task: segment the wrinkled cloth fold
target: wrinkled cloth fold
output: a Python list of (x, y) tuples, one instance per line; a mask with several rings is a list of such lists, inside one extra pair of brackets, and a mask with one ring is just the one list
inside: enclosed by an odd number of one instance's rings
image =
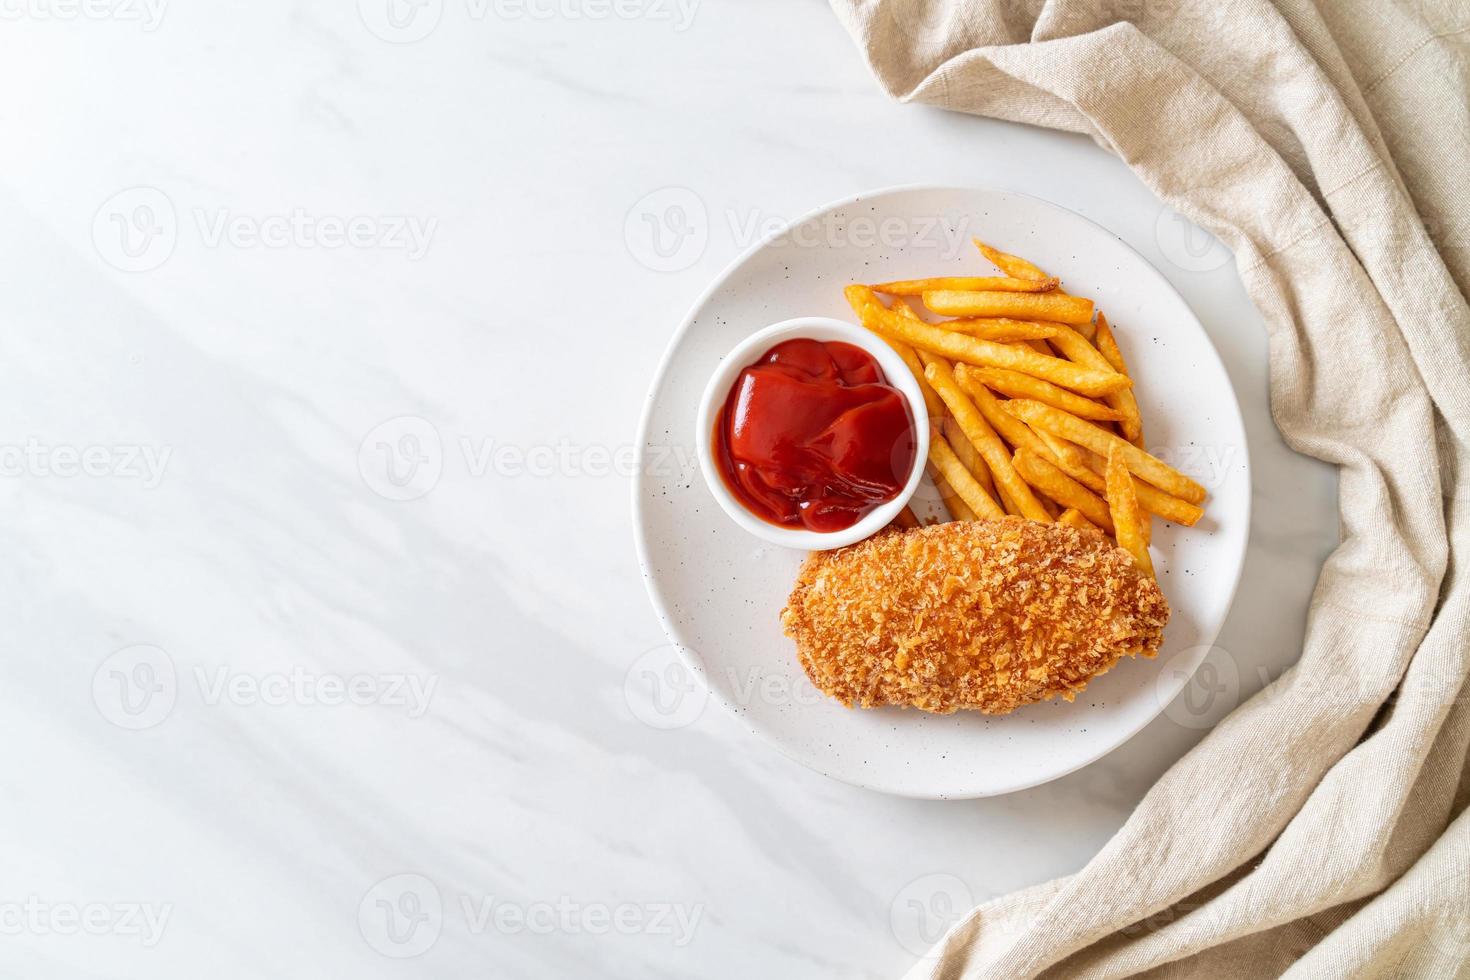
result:
[(986, 903), (969, 913), (911, 973), (910, 978), (1149, 977), (1470, 977), (1470, 583), (1470, 490), (1463, 482), (1470, 445), (1470, 42), (1470, 4), (1448, 0), (830, 0), (881, 84), (894, 98), (1086, 134), (1123, 159), (1163, 202), (1224, 241), (1269, 329), (1271, 411), (1291, 448), (1338, 466), (1342, 542), (1321, 569), (1298, 665), (1229, 716), (1158, 781), (1115, 837), (1077, 874)]

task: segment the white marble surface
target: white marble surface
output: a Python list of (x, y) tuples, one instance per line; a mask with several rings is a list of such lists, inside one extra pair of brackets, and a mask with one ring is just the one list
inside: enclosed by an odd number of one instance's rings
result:
[[(392, 26), (384, 0), (291, 3), (25, 0), (3, 7), (0, 119), (0, 496), (6, 650), (1, 678), (0, 975), (34, 977), (894, 977), (953, 907), (1076, 870), (1106, 841), (1152, 782), (1231, 705), (1293, 660), (1317, 566), (1336, 538), (1332, 474), (1283, 447), (1266, 409), (1266, 339), (1226, 255), (1199, 247), (1122, 166), (1084, 140), (886, 102), (827, 8), (815, 1), (427, 0)], [(644, 393), (669, 334), (705, 283), (769, 223), (865, 188), (911, 182), (976, 183), (1033, 192), (1102, 222), (1157, 263), (1196, 310), (1222, 352), (1243, 405), (1255, 469), (1254, 536), (1238, 601), (1211, 660), (1214, 681), (1103, 761), (1051, 785), (1000, 799), (940, 804), (887, 798), (823, 779), (754, 741), (714, 707), (672, 732), (646, 725), (623, 691), (629, 668), (662, 642), (633, 558), (627, 462)], [(654, 249), (642, 214), (676, 231), (673, 202), (707, 214), (708, 240)]]

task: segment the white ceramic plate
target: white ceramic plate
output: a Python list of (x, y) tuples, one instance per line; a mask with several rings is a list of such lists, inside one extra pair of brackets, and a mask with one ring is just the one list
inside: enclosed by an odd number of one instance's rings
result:
[[(743, 255), (707, 290), (676, 334), (655, 377), (639, 433), (642, 459), (633, 497), (639, 555), (653, 604), (688, 669), (701, 676), (715, 698), (784, 753), (819, 772), (880, 791), (925, 798), (979, 797), (1016, 791), (1062, 776), (1113, 750), (1160, 713), (1187, 683), (1221, 627), (1235, 591), (1246, 547), (1250, 502), (1249, 461), (1239, 409), (1224, 368), (1199, 322), (1163, 276), (1111, 233), (1074, 213), (1026, 195), (982, 189), (911, 187), (877, 191), (821, 209)], [(1045, 703), (999, 718), (968, 712), (940, 717), (906, 709), (850, 710), (818, 694), (806, 679), (778, 619), (804, 554), (764, 544), (736, 525), (719, 508), (697, 472), (692, 423), (703, 388), (722, 356), (744, 337), (770, 324), (803, 314), (854, 319), (840, 291), (845, 284), (927, 276), (995, 274), (969, 242), (972, 235), (1027, 258), (1063, 280), (1064, 288), (1095, 299), (1109, 317), (1135, 380), (1149, 449), (1208, 486), (1207, 517), (1192, 530), (1154, 520), (1153, 557), (1173, 613), (1157, 660), (1125, 660), (1071, 703)]]

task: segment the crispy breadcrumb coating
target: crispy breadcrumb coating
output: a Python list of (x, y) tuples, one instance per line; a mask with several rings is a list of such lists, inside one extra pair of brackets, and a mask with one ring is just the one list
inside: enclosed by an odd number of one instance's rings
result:
[(1099, 531), (1009, 518), (995, 521), (964, 521), (884, 533), (848, 548), (813, 554), (802, 569), (781, 619), (786, 633), (796, 641), (801, 664), (816, 687), (849, 706), (908, 705), (942, 715), (969, 708), (996, 715), (1058, 696), (1069, 700), (1124, 656), (1156, 656), (1170, 609), (1155, 581), (1141, 573), (1128, 553), (1110, 544)]

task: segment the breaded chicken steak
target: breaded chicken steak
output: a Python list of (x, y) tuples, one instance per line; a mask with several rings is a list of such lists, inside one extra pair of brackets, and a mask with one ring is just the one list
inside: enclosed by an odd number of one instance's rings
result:
[(1060, 696), (1069, 700), (1124, 656), (1156, 656), (1170, 610), (1157, 584), (1139, 570), (1128, 553), (1110, 544), (1099, 531), (1007, 518), (995, 522), (962, 521), (882, 534), (847, 548), (814, 554), (803, 567), (781, 618), (786, 632), (796, 642), (801, 663), (815, 686), (848, 706), (900, 705), (945, 714), (964, 708), (1000, 715), (1025, 705)]

